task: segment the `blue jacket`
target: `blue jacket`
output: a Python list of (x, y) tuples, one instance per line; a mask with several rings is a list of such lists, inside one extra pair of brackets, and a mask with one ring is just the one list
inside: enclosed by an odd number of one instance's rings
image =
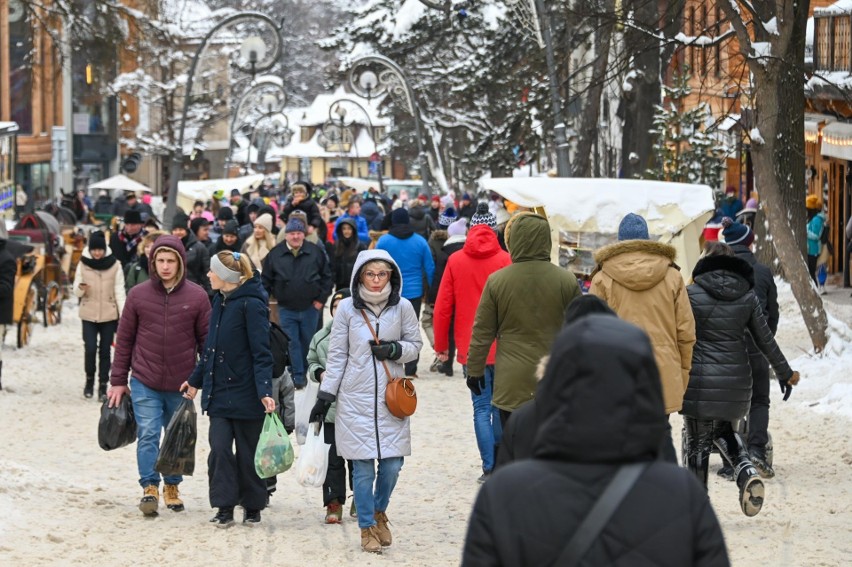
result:
[(191, 386), (202, 389), (201, 408), (211, 417), (252, 420), (264, 418), (265, 410), (260, 400), (264, 397), (272, 397), (273, 360), (269, 341), (268, 297), (261, 285), (259, 275), (255, 275), (236, 289), (227, 299), (220, 293), (216, 293), (213, 304), (209, 329), (201, 357), (188, 381)]
[(349, 215), (348, 212), (340, 216), (335, 223), (335, 234), (338, 225), (342, 219), (347, 218), (351, 219), (356, 222), (357, 228), (357, 233), (360, 241), (368, 246), (371, 242), (368, 226), (366, 219), (362, 215), (353, 216)]
[(809, 256), (819, 256), (821, 251), (821, 244), (820, 240), (825, 222), (825, 217), (824, 213), (820, 212), (813, 217), (807, 224), (807, 252)]
[(389, 233), (379, 238), (375, 248), (387, 251), (398, 265), (401, 272), (403, 282), (401, 296), (409, 300), (422, 298), (424, 294), (423, 283), (423, 276), (425, 272), (428, 286), (432, 284), (435, 268), (435, 264), (427, 241), (421, 236), (415, 233), (410, 225), (397, 225), (392, 227)]

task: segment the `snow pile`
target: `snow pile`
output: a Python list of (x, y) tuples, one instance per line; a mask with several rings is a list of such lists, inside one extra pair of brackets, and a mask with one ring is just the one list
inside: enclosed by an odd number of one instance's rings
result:
[[(830, 313), (836, 306), (830, 303), (826, 303), (829, 325), (829, 340), (824, 351), (818, 355), (812, 351), (794, 358), (788, 347), (784, 349), (793, 370), (800, 371), (801, 381), (794, 390), (792, 400), (804, 407), (821, 414), (837, 415), (852, 419), (852, 375), (849, 370), (852, 366), (852, 329), (845, 323)], [(790, 285), (782, 280), (776, 279), (780, 312), (779, 335), (788, 333), (792, 327), (798, 339), (807, 339), (807, 334), (798, 305), (793, 297)], [(805, 340), (799, 344), (806, 344)]]

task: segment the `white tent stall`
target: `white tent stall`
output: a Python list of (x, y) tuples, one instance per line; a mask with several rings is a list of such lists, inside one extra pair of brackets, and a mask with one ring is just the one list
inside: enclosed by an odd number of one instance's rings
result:
[(554, 236), (551, 258), (554, 263), (572, 270), (580, 276), (588, 276), (594, 267), (593, 250), (617, 240), (618, 224), (627, 213), (637, 213), (646, 219), (651, 237), (670, 244), (677, 250), (677, 261), (684, 279), (688, 279), (701, 253), (701, 238), (704, 225), (712, 216), (714, 209), (713, 191), (709, 186), (656, 181), (590, 178), (561, 178), (530, 177), (526, 178), (494, 178), (481, 180), (483, 187), (522, 207), (535, 209), (544, 213), (550, 221)]
[(213, 193), (218, 190), (224, 190), (226, 197), (230, 195), (230, 191), (236, 188), (242, 193), (260, 187), (266, 176), (262, 174), (256, 174), (233, 178), (213, 179), (194, 181), (180, 181), (178, 185), (178, 206), (186, 211), (190, 211), (194, 202), (198, 200), (205, 202), (213, 198)]

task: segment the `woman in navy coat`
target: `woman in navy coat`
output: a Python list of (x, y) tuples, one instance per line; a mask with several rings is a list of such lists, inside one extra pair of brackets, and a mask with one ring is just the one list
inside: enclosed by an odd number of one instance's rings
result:
[(267, 504), (266, 483), (255, 472), (254, 455), (266, 413), (274, 412), (276, 405), (272, 395), (273, 361), (269, 338), (268, 297), (261, 284), (259, 277), (247, 255), (224, 250), (212, 257), (208, 274), (212, 289), (216, 291), (210, 321), (210, 327), (201, 357), (192, 375), (181, 387), (187, 398), (194, 399), (198, 389), (202, 390), (201, 408), (210, 418), (209, 434), (210, 452), (208, 460), (209, 494), (211, 506), (219, 510), (211, 521), (219, 527), (228, 527), (233, 524), (234, 506), (241, 505), (245, 512), (243, 523), (255, 524), (260, 522), (260, 512)]

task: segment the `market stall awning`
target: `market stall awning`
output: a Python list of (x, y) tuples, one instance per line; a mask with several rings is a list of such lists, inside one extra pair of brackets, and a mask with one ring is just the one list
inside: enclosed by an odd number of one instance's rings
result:
[(822, 131), (821, 155), (828, 157), (833, 157), (845, 160), (852, 160), (852, 124), (841, 122), (834, 122), (824, 127)]
[(88, 188), (98, 190), (102, 189), (107, 190), (114, 190), (131, 191), (135, 192), (139, 191), (151, 193), (152, 191), (150, 188), (140, 183), (133, 180), (122, 174), (119, 174), (87, 186)]

